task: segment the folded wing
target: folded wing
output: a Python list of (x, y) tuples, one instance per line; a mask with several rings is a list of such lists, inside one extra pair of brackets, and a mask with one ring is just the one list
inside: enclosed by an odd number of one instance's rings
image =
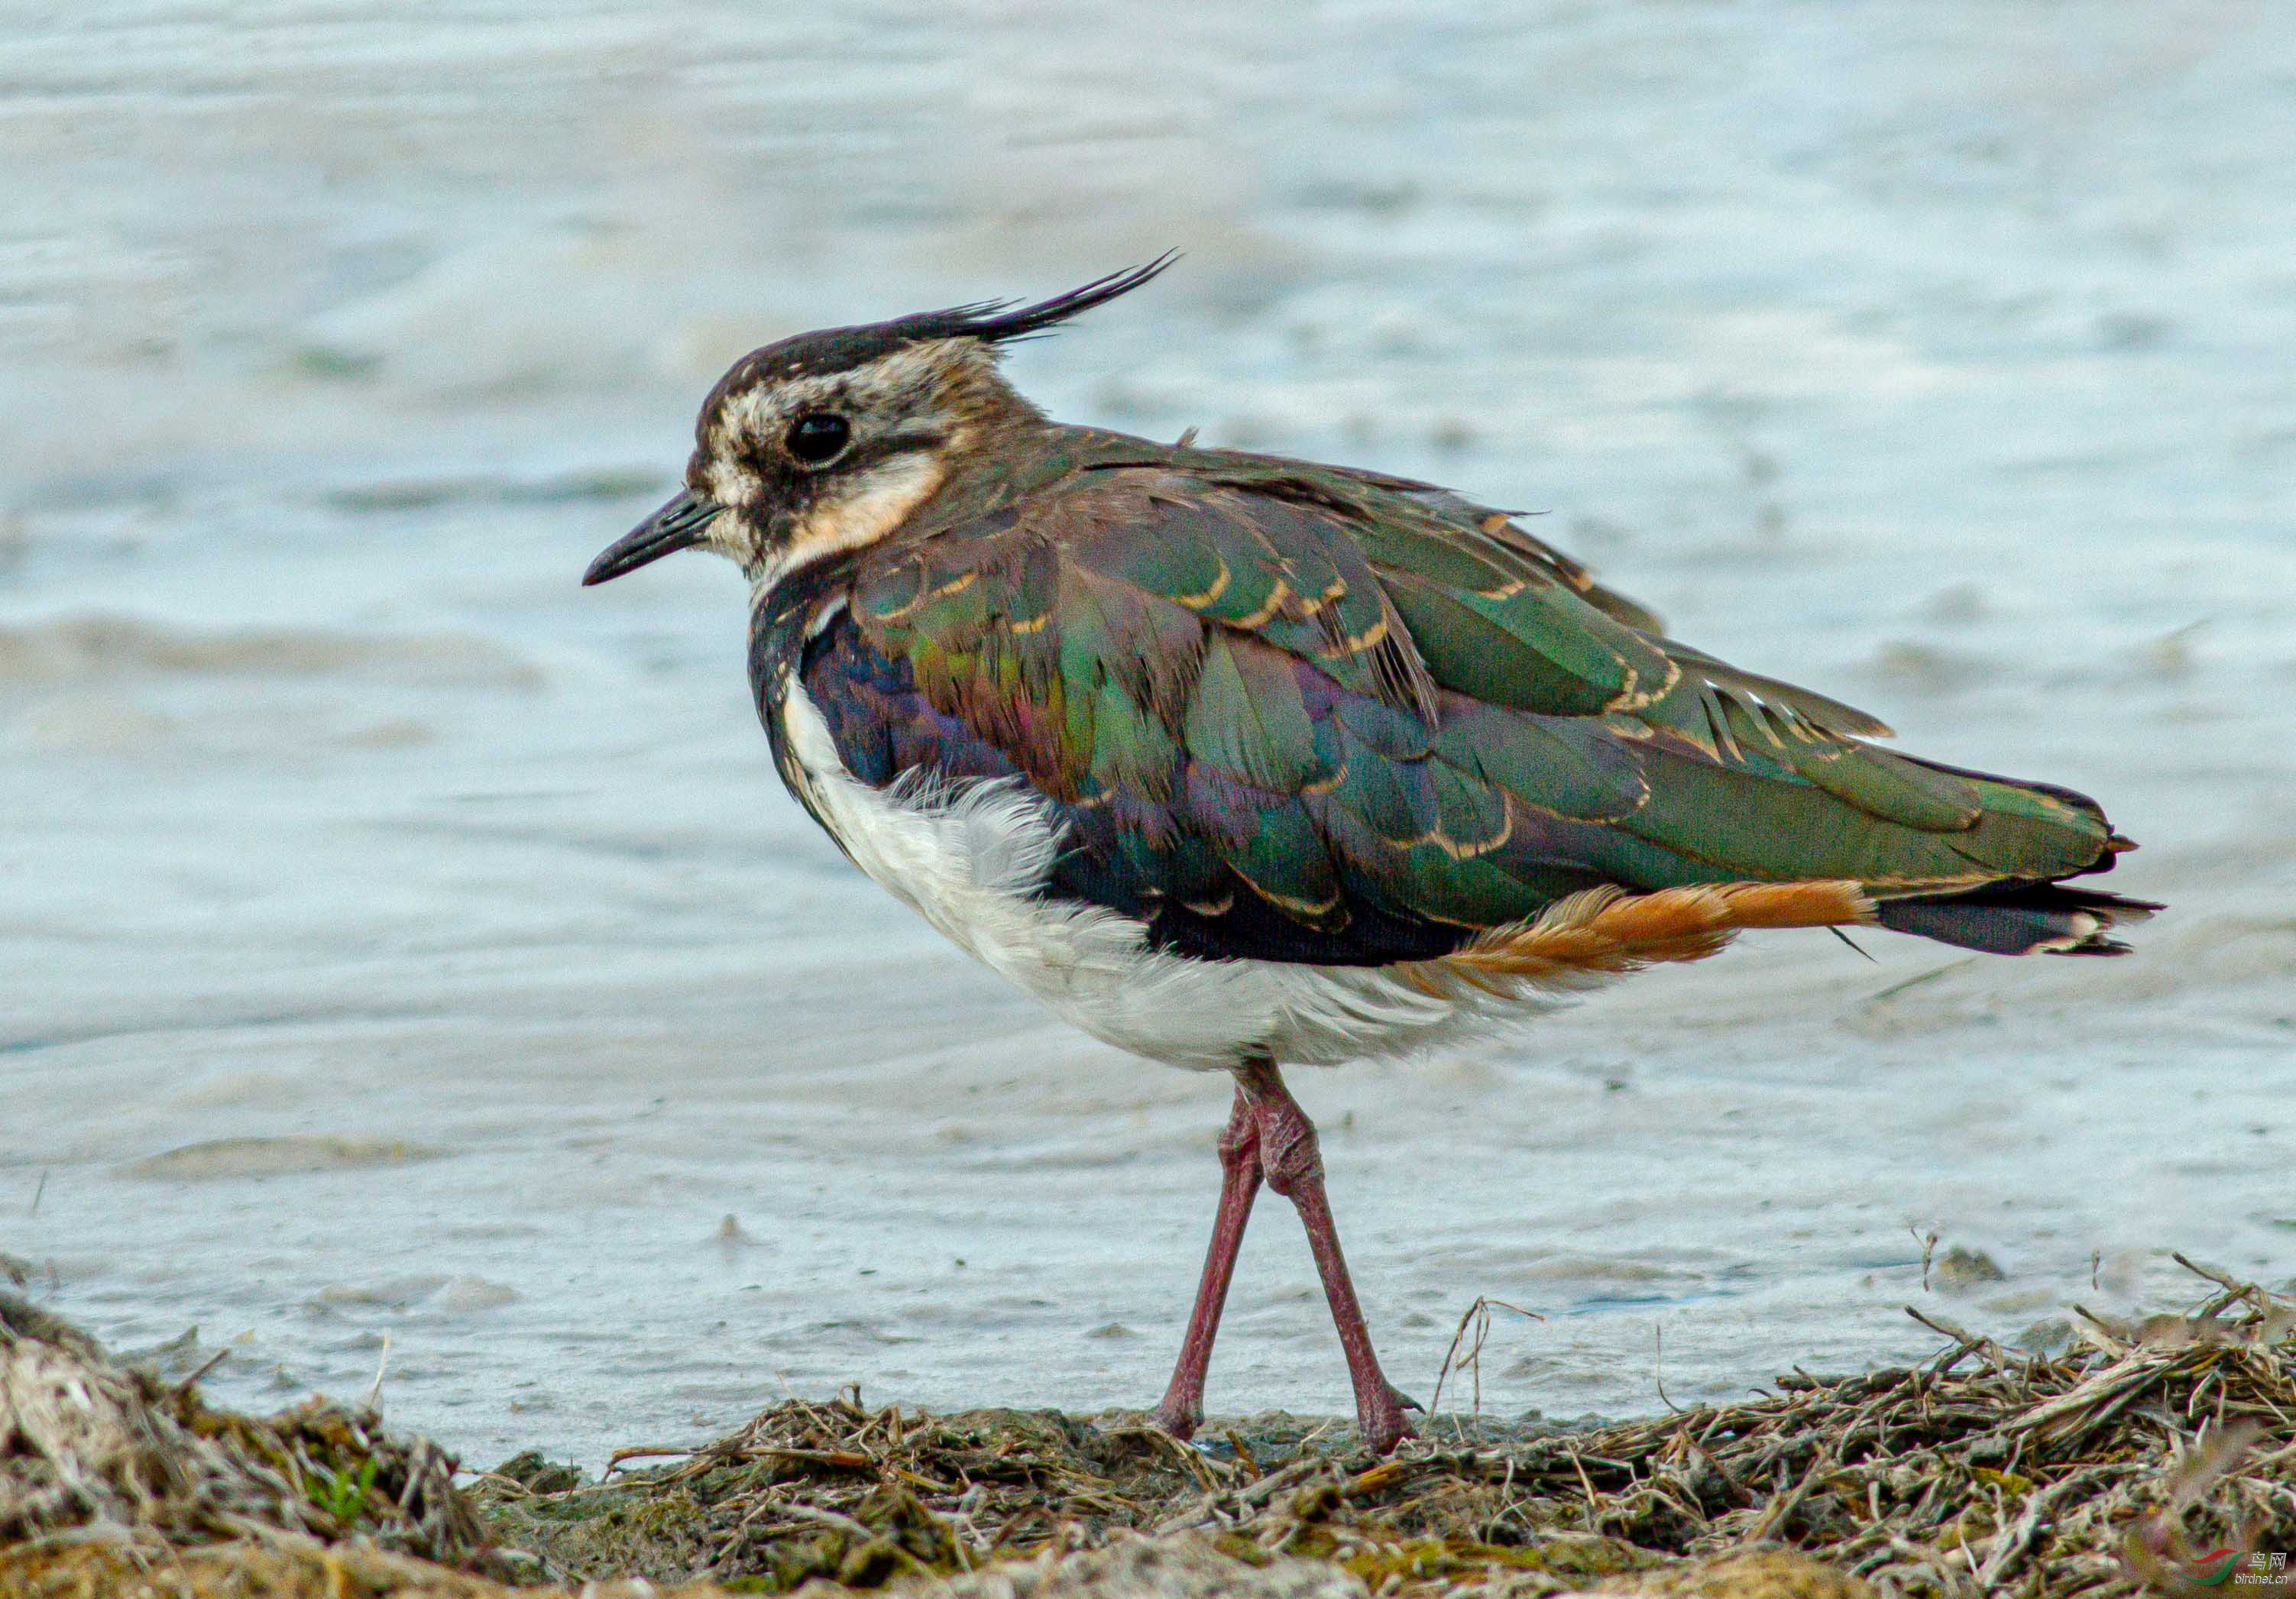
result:
[(1740, 883), (1840, 882), (1862, 919), (1979, 948), (2101, 947), (2121, 900), (2046, 886), (2110, 865), (2119, 841), (2095, 803), (2069, 791), (1945, 767), (1873, 746), (1882, 725), (1833, 700), (1734, 668), (1658, 635), (1656, 619), (1497, 514), (1419, 484), (1198, 450), (1184, 461), (1111, 463), (865, 561), (843, 615), (818, 638), (804, 669), (849, 766), (873, 783), (909, 771), (1025, 779), (1056, 811), (1070, 846), (1050, 889), (1142, 917), (1162, 946), (1192, 954), (1357, 964), (1423, 960), (1505, 939), (1572, 897)]

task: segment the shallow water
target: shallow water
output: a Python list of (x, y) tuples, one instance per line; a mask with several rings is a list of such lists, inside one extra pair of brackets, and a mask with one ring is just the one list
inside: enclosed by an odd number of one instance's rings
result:
[[(778, 788), (742, 683), (739, 578), (699, 557), (585, 594), (581, 566), (669, 488), (699, 396), (731, 355), (796, 328), (1065, 284), (1177, 243), (1189, 258), (1153, 289), (1013, 358), (1022, 384), (1063, 416), (1424, 473), (1518, 506), (1704, 647), (1874, 708), (1918, 750), (2093, 791), (2144, 844), (2113, 885), (2175, 902), (2128, 962), (1982, 962), (1911, 941), (1772, 935), (1696, 970), (1648, 975), (1509, 1041), (1417, 1066), (1294, 1075), (1324, 1139), (1349, 1254), (1396, 1380), (1426, 1398), (1461, 1311), (1484, 1294), (1547, 1316), (1499, 1316), (1480, 1365), (1487, 1408), (1634, 1413), (1814, 1370), (1931, 1348), (1905, 1304), (1992, 1333), (2185, 1297), (2173, 1248), (2275, 1281), (2296, 1272), (2296, 619), (2295, 37), (2260, 4), (1526, 6), (1501, 24), (1484, 7), (1106, 8), (1049, 29), (1027, 7), (563, 9), (311, 4), (210, 12), (147, 1), (12, 25), (0, 91), (0, 1242), (55, 1306), (128, 1348), (199, 1335), (170, 1357), (241, 1403), (381, 1390), (390, 1415), (486, 1461), (531, 1444), (597, 1464), (613, 1444), (694, 1441), (783, 1392), (1092, 1408), (1153, 1400), (1179, 1335), (1214, 1198), (1221, 1084), (1129, 1062), (1045, 1019), (856, 876)], [(1347, 1388), (1301, 1238), (1280, 1206), (1252, 1234), (1212, 1380), (1215, 1409), (1344, 1409)], [(1928, 1234), (1990, 1258), (2002, 1276), (1921, 1273)]]

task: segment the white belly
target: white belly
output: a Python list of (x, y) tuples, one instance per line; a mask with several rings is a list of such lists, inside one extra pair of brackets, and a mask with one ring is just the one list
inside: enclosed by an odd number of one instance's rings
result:
[(783, 734), (816, 811), (857, 865), (957, 945), (1085, 1031), (1115, 1046), (1169, 1064), (1200, 1070), (1228, 1067), (1259, 1051), (1283, 1063), (1332, 1064), (1357, 1058), (1399, 1055), (1475, 1035), (1552, 1007), (1552, 999), (1473, 992), (1431, 996), (1383, 970), (1240, 960), (1197, 960), (1150, 949), (1144, 923), (1106, 909), (1036, 896), (1059, 856), (1059, 839), (1043, 802), (1016, 779), (930, 788), (904, 780), (883, 791), (861, 783), (841, 763), (824, 722), (799, 684), (791, 682), (783, 712)]

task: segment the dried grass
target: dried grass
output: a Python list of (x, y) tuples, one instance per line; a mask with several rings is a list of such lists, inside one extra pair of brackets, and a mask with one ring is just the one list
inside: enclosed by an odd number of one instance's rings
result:
[(2091, 1319), (2080, 1348), (2059, 1357), (2016, 1355), (1937, 1321), (1949, 1345), (1923, 1366), (1837, 1377), (1790, 1374), (1773, 1397), (1543, 1438), (1443, 1416), (1390, 1461), (1353, 1458), (1353, 1431), (1259, 1417), (1190, 1449), (1136, 1423), (992, 1411), (938, 1417), (841, 1401), (782, 1403), (726, 1439), (630, 1480), (536, 1496), (496, 1488), (496, 1511), (575, 1575), (597, 1574), (628, 1554), (576, 1507), (618, 1503), (629, 1530), (648, 1515), (679, 1530), (685, 1569), (781, 1591), (818, 1576), (857, 1585), (961, 1570), (1017, 1553), (1094, 1546), (1122, 1533), (1202, 1532), (1238, 1554), (1301, 1554), (1346, 1567), (1378, 1593), (1419, 1599), (1500, 1581), (1512, 1596), (1583, 1587), (1590, 1581), (1776, 1546), (1796, 1549), (1885, 1595), (2060, 1596), (2194, 1591), (2209, 1552), (2296, 1551), (2296, 1308), (2222, 1274), (2194, 1267), (2219, 1290), (2189, 1313), (2119, 1326)]
[(365, 1546), (451, 1564), (484, 1563), (489, 1546), (468, 1500), (453, 1487), (454, 1462), (427, 1440), (386, 1437), (376, 1416), (314, 1401), (266, 1422), (208, 1408), (191, 1381), (175, 1384), (111, 1361), (92, 1340), (22, 1299), (0, 1292), (0, 1546), (15, 1556), (94, 1545), (143, 1559), (222, 1540), (328, 1543), (356, 1538)]
[[(92, 1595), (135, 1588), (183, 1599), (426, 1592), (458, 1599), (502, 1599), (492, 1573), (559, 1583), (704, 1580), (752, 1592), (884, 1590), (908, 1599), (1529, 1599), (1558, 1592), (1823, 1599), (1864, 1595), (2086, 1596), (2203, 1592), (2226, 1561), (2296, 1546), (2296, 1306), (2202, 1267), (2216, 1292), (2190, 1313), (2123, 1325), (2092, 1319), (2079, 1349), (2059, 1357), (2015, 1355), (1939, 1322), (1948, 1346), (1923, 1365), (1836, 1378), (1791, 1374), (1772, 1396), (1569, 1434), (1444, 1415), (1391, 1460), (1362, 1456), (1350, 1428), (1271, 1415), (1215, 1428), (1199, 1449), (1130, 1420), (990, 1410), (939, 1416), (858, 1402), (788, 1400), (703, 1449), (627, 1449), (602, 1484), (525, 1456), (455, 1491), (435, 1449), (382, 1438), (369, 1418), (315, 1406), (263, 1423), (205, 1410), (191, 1393), (115, 1367), (77, 1334), (16, 1301), (0, 1302), (0, 1594)], [(347, 1519), (325, 1508), (330, 1491), (373, 1463), (372, 1503)]]

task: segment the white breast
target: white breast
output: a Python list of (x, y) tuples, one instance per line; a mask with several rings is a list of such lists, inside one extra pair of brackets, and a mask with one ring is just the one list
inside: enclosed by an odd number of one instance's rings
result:
[(1426, 994), (1378, 968), (1191, 959), (1149, 949), (1144, 923), (1106, 909), (1036, 896), (1057, 859), (1061, 842), (1043, 802), (1016, 779), (935, 786), (906, 778), (882, 791), (860, 783), (840, 762), (824, 721), (798, 683), (791, 682), (782, 714), (783, 734), (814, 809), (858, 866), (967, 952), (1094, 1037), (1150, 1059), (1195, 1070), (1226, 1068), (1262, 1049), (1282, 1063), (1332, 1064), (1351, 1059), (1402, 1054), (1478, 1034), (1552, 1007), (1553, 1000), (1467, 992), (1440, 997)]

